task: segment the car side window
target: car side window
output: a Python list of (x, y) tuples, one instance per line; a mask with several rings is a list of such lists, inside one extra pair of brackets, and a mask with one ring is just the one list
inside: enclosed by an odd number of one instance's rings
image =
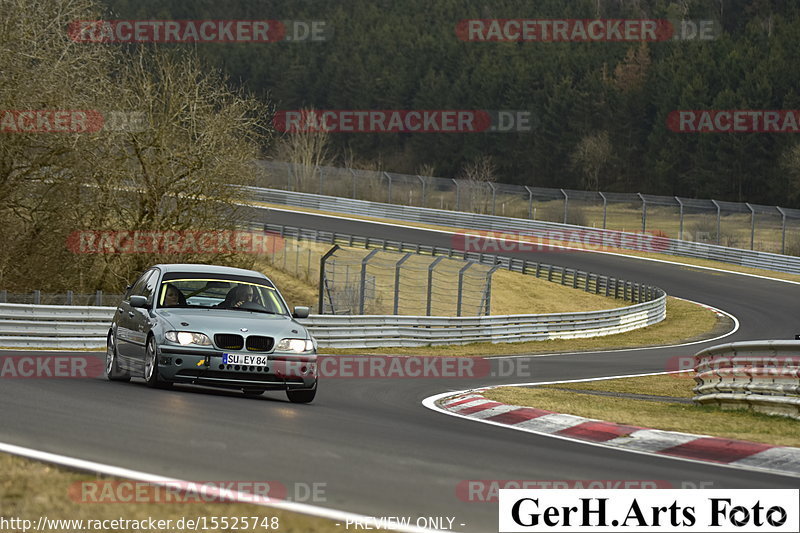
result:
[(147, 298), (148, 302), (153, 303), (153, 296), (156, 290), (157, 283), (159, 276), (159, 271), (154, 269), (151, 272), (150, 276), (146, 279), (143, 290), (141, 294)]
[(148, 270), (136, 281), (126, 295), (128, 299), (132, 296), (142, 294), (143, 288), (145, 284), (152, 272), (151, 270)]

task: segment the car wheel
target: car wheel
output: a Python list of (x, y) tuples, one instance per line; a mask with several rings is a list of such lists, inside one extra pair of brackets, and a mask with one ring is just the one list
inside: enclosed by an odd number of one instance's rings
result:
[(154, 388), (168, 388), (171, 384), (160, 379), (158, 371), (157, 356), (156, 346), (154, 337), (151, 336), (147, 341), (144, 365), (144, 376), (147, 386)]
[(295, 403), (309, 403), (313, 401), (315, 397), (317, 389), (317, 382), (312, 389), (287, 389), (287, 396), (290, 402)]
[(130, 376), (127, 371), (120, 370), (114, 335), (110, 333), (107, 342), (107, 349), (105, 363), (106, 376), (108, 380), (127, 382), (131, 380)]
[(243, 389), (243, 392), (246, 397), (256, 397), (262, 395), (265, 391), (265, 389)]

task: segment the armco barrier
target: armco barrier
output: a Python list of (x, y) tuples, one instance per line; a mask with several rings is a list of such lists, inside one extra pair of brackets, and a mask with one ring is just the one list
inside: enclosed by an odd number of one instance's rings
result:
[[(664, 319), (666, 314), (666, 296), (662, 291), (657, 298), (627, 307), (602, 311), (541, 315), (515, 315), (479, 317), (373, 316), (314, 315), (299, 321), (307, 326), (322, 347), (358, 348), (462, 344), (474, 342), (508, 342), (601, 336), (624, 332), (654, 324)], [(0, 347), (15, 348), (101, 348), (105, 346), (107, 332), (115, 308), (91, 308), (96, 312), (89, 315), (81, 308), (66, 306), (56, 310), (51, 306), (17, 305), (0, 304)], [(17, 319), (22, 314), (26, 319)]]
[(714, 405), (730, 409), (749, 409), (770, 414), (778, 414), (800, 419), (800, 341), (764, 340), (731, 343), (712, 347), (695, 354), (696, 383), (694, 402), (703, 405)]
[[(254, 201), (341, 213), (375, 217), (507, 234), (517, 233), (535, 238), (547, 239), (559, 234), (578, 245), (590, 243), (609, 243), (607, 247), (641, 251), (701, 259), (709, 259), (742, 266), (800, 274), (800, 257), (724, 247), (716, 245), (659, 237), (644, 237), (640, 234), (514, 218), (382, 203), (280, 190), (251, 187), (249, 190)], [(583, 241), (574, 241), (576, 235)]]

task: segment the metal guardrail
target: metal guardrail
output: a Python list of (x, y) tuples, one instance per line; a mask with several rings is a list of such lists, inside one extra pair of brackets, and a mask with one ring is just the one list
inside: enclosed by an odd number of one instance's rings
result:
[(591, 312), (542, 315), (515, 315), (468, 317), (440, 317), (387, 315), (355, 316), (314, 315), (299, 321), (308, 327), (321, 346), (336, 348), (404, 347), (487, 342), (493, 343), (575, 338), (595, 337), (620, 333), (654, 324), (664, 319), (666, 314), (666, 295), (662, 294), (659, 298), (624, 308)]
[(254, 200), (269, 203), (350, 214), (393, 219), (435, 225), (448, 226), (496, 233), (500, 235), (517, 234), (521, 237), (528, 237), (550, 241), (561, 240), (572, 243), (587, 250), (614, 248), (641, 251), (700, 259), (709, 259), (743, 266), (796, 274), (800, 274), (800, 257), (726, 247), (641, 234), (506, 217), (382, 203), (280, 190), (249, 187)]
[(770, 414), (782, 415), (800, 419), (800, 341), (767, 340), (730, 343), (709, 348), (695, 355), (695, 402), (702, 405), (714, 405), (730, 409), (749, 409)]
[(25, 304), (0, 304), (0, 347), (9, 348), (93, 349), (104, 347), (109, 326), (115, 307), (39, 305)]

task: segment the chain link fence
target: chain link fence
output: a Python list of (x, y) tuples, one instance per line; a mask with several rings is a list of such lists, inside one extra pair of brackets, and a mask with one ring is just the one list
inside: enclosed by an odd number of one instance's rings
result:
[(450, 316), (476, 316), (490, 313), (491, 299), (491, 278), (495, 268), (475, 262), (407, 253), (399, 253), (380, 250), (345, 249), (335, 245), (322, 259), (323, 273), (320, 279), (319, 314)]
[(434, 208), (563, 223), (631, 232), (647, 232), (674, 239), (791, 255), (800, 255), (800, 209), (721, 201), (629, 193), (596, 192), (514, 185), (481, 181), (464, 180), (330, 167), (309, 167), (281, 162), (261, 161), (258, 186), (295, 191), (420, 207)]

